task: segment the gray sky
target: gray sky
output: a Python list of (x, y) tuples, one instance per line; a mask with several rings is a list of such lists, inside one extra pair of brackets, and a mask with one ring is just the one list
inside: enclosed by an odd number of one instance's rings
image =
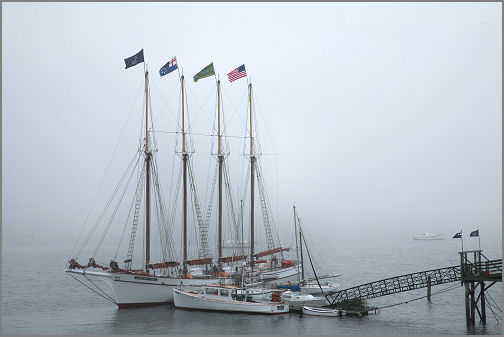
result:
[[(176, 72), (160, 78), (157, 70), (175, 55), (187, 78), (194, 132), (211, 133), (215, 102), (215, 81), (211, 78), (192, 83), (192, 76), (212, 61), (223, 83), (225, 113), (229, 121), (227, 135), (243, 135), (242, 125), (246, 117), (246, 79), (228, 83), (226, 73), (244, 63), (258, 103), (256, 112), (263, 153), (279, 155), (261, 157), (269, 195), (281, 227), (292, 223), (291, 208), (295, 202), (304, 221), (314, 232), (349, 233), (392, 231), (408, 236), (429, 231), (452, 235), (462, 228), (466, 234), (477, 226), (484, 232), (501, 237), (502, 173), (502, 20), (500, 3), (273, 3), (105, 3), (2, 3), (2, 227), (4, 238), (33, 232), (44, 237), (74, 239), (83, 224), (128, 116), (133, 111), (110, 170), (112, 182), (116, 180), (138, 141), (141, 116), (142, 65), (125, 70), (123, 60), (143, 48), (152, 79), (152, 102), (158, 130), (175, 131), (178, 97)], [(194, 156), (202, 197), (205, 193), (210, 150), (201, 145)], [(158, 134), (158, 145), (173, 156), (173, 135)], [(165, 184), (171, 180), (171, 157), (165, 156)], [(235, 150), (233, 160), (237, 162), (243, 146), (230, 138)], [(199, 138), (198, 143), (208, 143), (208, 139)]]

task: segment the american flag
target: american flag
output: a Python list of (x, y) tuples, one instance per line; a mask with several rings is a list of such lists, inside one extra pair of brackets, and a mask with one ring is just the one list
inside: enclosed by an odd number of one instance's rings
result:
[(233, 70), (229, 73), (227, 74), (230, 82), (232, 82), (236, 80), (245, 76), (247, 76), (246, 72), (245, 67), (246, 66), (242, 65), (237, 68)]

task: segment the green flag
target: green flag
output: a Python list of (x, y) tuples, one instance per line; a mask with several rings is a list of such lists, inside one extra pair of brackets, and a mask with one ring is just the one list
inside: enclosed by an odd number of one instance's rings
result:
[(214, 75), (215, 75), (214, 67), (212, 62), (203, 69), (193, 77), (193, 78), (196, 83), (199, 79), (208, 77)]

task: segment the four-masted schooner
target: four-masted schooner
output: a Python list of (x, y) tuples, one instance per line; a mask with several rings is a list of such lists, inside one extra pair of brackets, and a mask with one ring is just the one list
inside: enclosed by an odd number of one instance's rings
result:
[[(299, 262), (276, 257), (291, 248), (274, 247), (269, 221), (265, 220), (268, 250), (259, 253), (254, 252), (254, 177), (261, 178), (256, 168), (256, 157), (253, 150), (252, 123), (252, 84), (249, 84), (250, 130), (250, 180), (251, 185), (250, 240), (250, 255), (244, 254), (228, 256), (223, 256), (222, 234), (223, 180), (227, 177), (224, 156), (221, 146), (221, 93), (220, 80), (217, 81), (218, 123), (218, 149), (217, 153), (218, 169), (218, 222), (217, 259), (214, 263), (208, 247), (208, 224), (198, 216), (199, 234), (200, 233), (198, 258), (190, 259), (188, 255), (188, 186), (193, 196), (193, 201), (199, 210), (189, 153), (186, 142), (185, 113), (185, 82), (183, 73), (180, 77), (182, 110), (181, 130), (182, 140), (181, 158), (182, 162), (183, 201), (182, 220), (182, 258), (180, 262), (176, 257), (170, 226), (166, 217), (156, 160), (156, 151), (152, 150), (152, 134), (149, 130), (149, 73), (145, 66), (143, 50), (126, 60), (126, 69), (143, 62), (145, 77), (145, 136), (135, 164), (130, 164), (129, 168), (138, 168), (138, 180), (132, 204), (134, 208), (130, 239), (126, 257), (121, 268), (115, 257), (106, 265), (100, 265), (95, 260), (98, 248), (94, 251), (86, 266), (79, 264), (77, 258), (90, 238), (88, 234), (80, 250), (68, 261), (65, 271), (79, 282), (85, 285), (99, 295), (116, 304), (121, 308), (154, 305), (173, 301), (173, 288), (182, 286), (187, 290), (193, 290), (205, 284), (222, 283), (249, 283), (271, 285), (278, 281), (295, 279), (300, 271)], [(134, 249), (138, 225), (140, 221), (142, 198), (144, 198), (144, 237), (141, 268), (133, 269)], [(158, 223), (161, 246), (161, 260), (154, 262), (151, 257), (152, 196), (157, 207), (155, 214)], [(178, 68), (175, 57), (159, 71), (162, 76)], [(200, 72), (195, 80), (215, 74), (212, 63)], [(263, 217), (266, 212), (266, 206), (263, 199), (264, 187), (260, 184), (261, 202)], [(248, 260), (233, 269), (223, 265)], [(198, 273), (192, 272), (191, 266), (206, 266)], [(103, 289), (102, 284), (106, 285), (112, 290), (113, 296)], [(232, 198), (228, 197), (232, 209), (234, 209)], [(272, 258), (268, 261), (260, 259), (267, 256)], [(123, 175), (120, 184), (126, 180)], [(104, 216), (102, 211), (98, 220)], [(99, 246), (103, 239), (104, 233), (100, 241)], [(113, 195), (117, 194), (117, 187)]]

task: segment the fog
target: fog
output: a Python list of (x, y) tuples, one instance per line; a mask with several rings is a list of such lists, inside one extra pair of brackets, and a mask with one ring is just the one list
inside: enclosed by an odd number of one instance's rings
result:
[[(142, 134), (143, 64), (124, 70), (124, 59), (143, 49), (151, 81), (152, 112), (159, 149), (159, 163), (166, 201), (180, 164), (175, 132), (179, 130), (179, 80), (177, 71), (160, 78), (158, 69), (175, 56), (186, 78), (192, 133), (214, 134), (216, 97), (215, 77), (194, 82), (191, 77), (212, 61), (222, 83), (225, 125), (230, 154), (228, 158), (237, 208), (247, 167), (247, 82), (252, 80), (261, 165), (275, 223), (282, 235), (292, 229), (292, 208), (295, 204), (306, 229), (322, 240), (345, 235), (352, 237), (387, 233), (407, 238), (425, 232), (445, 233), (449, 238), (462, 229), (465, 235), (479, 227), (482, 238), (502, 235), (502, 26), (501, 3), (162, 3), (2, 3), (2, 244), (19, 244), (30, 234), (47, 243), (72, 245), (79, 235), (98, 192), (87, 226), (100, 211), (136, 149)], [(202, 208), (206, 209), (209, 181), (213, 177), (215, 138), (195, 135), (193, 161)], [(248, 77), (229, 83), (226, 73), (245, 63)], [(260, 207), (256, 205), (256, 219), (261, 218)]]

